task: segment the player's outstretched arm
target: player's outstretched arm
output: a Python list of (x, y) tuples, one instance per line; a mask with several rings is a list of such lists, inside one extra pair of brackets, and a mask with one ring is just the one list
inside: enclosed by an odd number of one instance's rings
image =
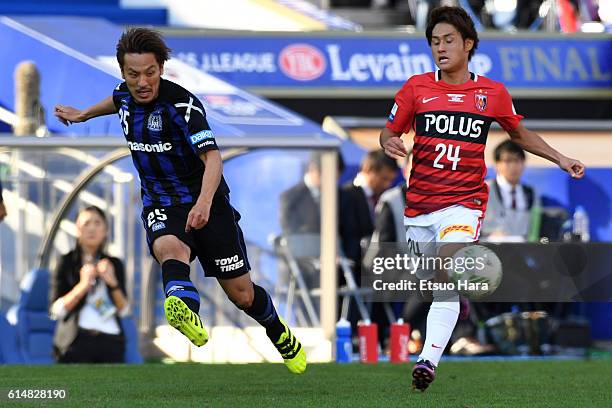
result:
[(205, 226), (209, 219), (210, 215), (210, 210), (213, 198), (221, 180), (223, 167), (221, 155), (219, 150), (209, 150), (198, 155), (205, 164), (204, 176), (203, 175), (201, 192), (195, 204), (189, 213), (184, 231), (188, 232), (192, 229), (199, 229)]
[(54, 114), (63, 124), (67, 126), (73, 123), (83, 122), (96, 117), (116, 113), (117, 111), (111, 95), (98, 103), (86, 109), (80, 110), (70, 106), (58, 105), (55, 106)]
[(531, 153), (546, 159), (556, 164), (562, 169), (570, 174), (574, 178), (583, 178), (585, 171), (585, 167), (583, 163), (578, 160), (565, 156), (553, 148), (548, 144), (536, 133), (526, 128), (519, 122), (518, 128), (508, 132), (512, 140), (521, 146), (525, 150)]
[(387, 155), (395, 159), (400, 159), (408, 156), (408, 152), (401, 138), (402, 134), (393, 131), (385, 126), (381, 132), (379, 140), (381, 146), (384, 150)]

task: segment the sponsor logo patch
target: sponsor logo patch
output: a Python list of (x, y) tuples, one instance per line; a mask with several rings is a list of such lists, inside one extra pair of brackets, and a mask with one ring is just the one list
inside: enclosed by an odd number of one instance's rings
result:
[(198, 150), (199, 149), (200, 149), (207, 146), (216, 144), (214, 140), (207, 140), (197, 145)]
[(448, 98), (448, 102), (460, 103), (464, 103), (463, 98), (467, 95), (463, 94), (447, 94)]
[(393, 122), (398, 109), (398, 106), (395, 102), (390, 113), (388, 119), (389, 122)]
[(149, 144), (133, 142), (128, 142), (128, 147), (133, 151), (151, 152), (155, 152), (159, 153), (168, 151), (172, 150), (172, 144), (168, 142), (164, 143), (160, 142), (156, 144)]
[(473, 227), (469, 225), (464, 225), (454, 224), (456, 225), (451, 225), (443, 229), (440, 233), (440, 239), (442, 239), (447, 235), (450, 233), (455, 232), (463, 232), (467, 233), (472, 236), (475, 234)]
[(166, 227), (165, 223), (161, 222), (156, 222), (158, 223), (153, 224), (151, 228), (153, 232), (155, 232), (162, 229), (165, 229)]
[(425, 119), (425, 132), (436, 132), (440, 134), (459, 135), (472, 138), (477, 138), (481, 136), (484, 123), (484, 121), (480, 119), (475, 119), (471, 117), (458, 116), (441, 114), (432, 114), (428, 113), (424, 115)]
[(220, 268), (221, 272), (227, 272), (236, 270), (243, 267), (245, 263), (243, 259), (240, 259), (238, 255), (235, 255), (230, 257), (226, 258), (215, 259), (215, 264)]
[(193, 145), (194, 145), (200, 142), (205, 139), (210, 139), (214, 138), (214, 134), (213, 134), (212, 130), (203, 130), (189, 137), (192, 144)]

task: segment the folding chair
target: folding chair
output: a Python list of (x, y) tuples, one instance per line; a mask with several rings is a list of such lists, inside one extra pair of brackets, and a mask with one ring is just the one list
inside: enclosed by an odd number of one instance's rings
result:
[[(285, 260), (289, 270), (289, 280), (287, 285), (286, 312), (287, 316), (291, 313), (296, 292), (301, 299), (305, 310), (305, 316), (298, 309), (295, 314), (299, 320), (305, 321), (307, 317), (311, 325), (316, 326), (320, 325), (319, 315), (312, 297), (320, 297), (320, 288), (309, 288), (306, 283), (300, 263), (310, 263), (316, 271), (320, 274), (320, 235), (311, 233), (301, 233), (282, 236), (275, 238), (275, 247), (279, 256)], [(339, 254), (337, 260), (346, 281), (346, 286), (339, 288), (338, 294), (342, 296), (341, 316), (346, 318), (351, 295), (355, 299), (361, 318), (369, 321), (369, 314), (362, 296), (370, 292), (358, 288), (352, 272), (351, 261)]]

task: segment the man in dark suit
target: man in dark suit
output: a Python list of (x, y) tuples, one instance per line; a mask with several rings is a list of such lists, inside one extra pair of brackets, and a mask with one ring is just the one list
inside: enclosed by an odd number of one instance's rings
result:
[[(321, 153), (314, 152), (309, 159), (303, 179), (295, 185), (282, 193), (280, 199), (280, 223), (283, 235), (302, 233), (320, 233), (320, 217)], [(344, 170), (344, 162), (340, 153), (337, 158), (338, 166), (337, 170), (339, 178)]]
[[(374, 231), (374, 217), (376, 205), (382, 193), (390, 187), (397, 175), (398, 164), (381, 150), (368, 152), (362, 161), (360, 171), (352, 182), (344, 185), (341, 190), (339, 215), (341, 247), (344, 255), (354, 263), (353, 275), (358, 286), (361, 282), (361, 264), (364, 250), (368, 245)], [(371, 314), (372, 320), (380, 325), (382, 331), (386, 320), (381, 303), (374, 303)], [(349, 307), (349, 319), (355, 334), (358, 318), (356, 303), (352, 300)], [(339, 279), (339, 286), (346, 284), (342, 275)]]
[(303, 179), (298, 183), (281, 194), (280, 201), (280, 222), (283, 234), (286, 235), (298, 233), (318, 233), (320, 229), (320, 184), (321, 170), (320, 155), (315, 153), (311, 157), (307, 166)]
[[(281, 194), (280, 201), (280, 223), (283, 237), (298, 234), (320, 234), (320, 228), (321, 164), (321, 154), (314, 151), (309, 160), (302, 180)], [(315, 267), (311, 260), (297, 259), (298, 264), (308, 287), (312, 289), (320, 286), (319, 272)], [(338, 177), (342, 174), (344, 167), (342, 156), (338, 154)], [(284, 283), (284, 278), (289, 275), (286, 269), (281, 269), (280, 283)]]
[(369, 152), (362, 161), (360, 171), (352, 182), (344, 185), (341, 190), (339, 219), (340, 223), (340, 235), (342, 243), (342, 249), (345, 256), (355, 262), (358, 272), (362, 256), (362, 241), (370, 239), (374, 230), (374, 217), (376, 204), (382, 193), (390, 187), (397, 175), (398, 166), (396, 162), (385, 154), (382, 150)]

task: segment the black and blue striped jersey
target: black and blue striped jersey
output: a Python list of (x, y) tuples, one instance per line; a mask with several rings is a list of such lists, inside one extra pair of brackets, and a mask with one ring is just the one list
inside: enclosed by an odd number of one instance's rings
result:
[[(155, 205), (164, 206), (195, 203), (200, 193), (204, 169), (204, 164), (199, 157), (199, 153), (218, 149), (213, 133), (208, 124), (204, 107), (197, 97), (179, 85), (161, 78), (157, 99), (146, 105), (137, 104), (130, 94), (125, 82), (118, 85), (113, 92), (113, 101), (118, 111), (122, 128), (130, 149), (134, 164), (140, 176), (143, 206)], [(229, 188), (223, 176), (215, 195), (224, 195), (229, 193)]]

